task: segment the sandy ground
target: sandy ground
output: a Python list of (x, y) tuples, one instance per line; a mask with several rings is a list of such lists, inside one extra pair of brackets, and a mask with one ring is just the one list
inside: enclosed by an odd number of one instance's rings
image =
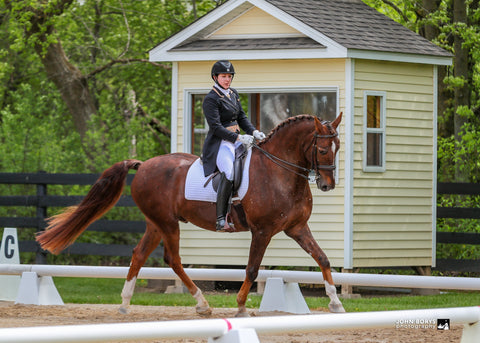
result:
[[(131, 306), (129, 315), (118, 314), (118, 305), (100, 305), (94, 304), (90, 305), (68, 304), (64, 306), (52, 306), (16, 305), (11, 302), (0, 302), (0, 327), (21, 327), (59, 325), (75, 325), (103, 323), (137, 322), (204, 319), (196, 314), (194, 307)], [(437, 343), (460, 342), (462, 331), (462, 325), (452, 325), (451, 330), (442, 331), (435, 328), (421, 329), (410, 328), (398, 329), (394, 328), (388, 329), (335, 330), (321, 331), (313, 333), (294, 333), (271, 335), (258, 335), (260, 342), (265, 343), (302, 343), (325, 342), (396, 342), (400, 343), (415, 342), (433, 342)], [(141, 342), (148, 343), (156, 342), (181, 343), (188, 343), (207, 342), (207, 339), (181, 338), (183, 339), (163, 339)], [(233, 318), (237, 309), (214, 309), (211, 318)], [(254, 311), (250, 311), (251, 316), (259, 316)], [(317, 314), (323, 312), (313, 312)]]

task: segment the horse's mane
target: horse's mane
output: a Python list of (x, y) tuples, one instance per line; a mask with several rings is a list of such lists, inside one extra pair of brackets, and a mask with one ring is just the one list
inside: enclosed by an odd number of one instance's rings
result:
[[(300, 122), (306, 120), (314, 120), (314, 116), (306, 114), (303, 114), (291, 117), (290, 117), (286, 119), (280, 123), (274, 128), (273, 128), (264, 140), (259, 143), (259, 147), (260, 146), (266, 143), (275, 135), (285, 127), (286, 127), (294, 123)], [(323, 121), (322, 119), (319, 120)]]

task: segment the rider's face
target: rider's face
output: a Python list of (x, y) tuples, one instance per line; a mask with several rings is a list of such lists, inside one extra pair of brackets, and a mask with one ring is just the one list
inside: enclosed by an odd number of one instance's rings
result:
[(232, 81), (233, 75), (231, 74), (221, 73), (223, 74), (218, 74), (217, 79), (218, 84), (222, 87), (222, 88), (227, 89), (229, 88)]

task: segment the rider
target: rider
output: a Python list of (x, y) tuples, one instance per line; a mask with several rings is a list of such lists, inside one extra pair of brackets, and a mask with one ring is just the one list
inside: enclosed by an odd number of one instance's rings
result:
[[(215, 63), (211, 70), (211, 76), (215, 83), (212, 89), (206, 96), (203, 103), (203, 111), (209, 127), (203, 148), (202, 157), (205, 177), (218, 170), (222, 174), (217, 192), (216, 223), (216, 230), (220, 232), (224, 229), (229, 200), (232, 192), (233, 184), (233, 166), (235, 155), (235, 148), (243, 143), (247, 148), (252, 145), (254, 139), (261, 140), (265, 138), (265, 134), (259, 131), (251, 124), (242, 108), (238, 92), (230, 86), (235, 73), (233, 65), (228, 60), (220, 60)], [(241, 129), (247, 134), (240, 134)], [(233, 228), (232, 223), (227, 224)]]

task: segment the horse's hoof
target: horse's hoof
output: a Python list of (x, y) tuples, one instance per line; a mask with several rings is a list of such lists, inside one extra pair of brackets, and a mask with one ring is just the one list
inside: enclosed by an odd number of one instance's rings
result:
[(334, 303), (330, 303), (328, 306), (330, 312), (335, 313), (344, 313), (346, 312), (342, 304), (340, 303), (336, 304)]
[(243, 318), (241, 317), (246, 318), (251, 316), (247, 313), (249, 312), (237, 312), (238, 313), (234, 316), (238, 318)]
[(124, 315), (128, 314), (128, 309), (124, 307), (120, 307), (118, 311), (119, 313)]
[(209, 307), (203, 307), (197, 306), (196, 309), (197, 314), (204, 316), (210, 316), (212, 313), (212, 309)]

